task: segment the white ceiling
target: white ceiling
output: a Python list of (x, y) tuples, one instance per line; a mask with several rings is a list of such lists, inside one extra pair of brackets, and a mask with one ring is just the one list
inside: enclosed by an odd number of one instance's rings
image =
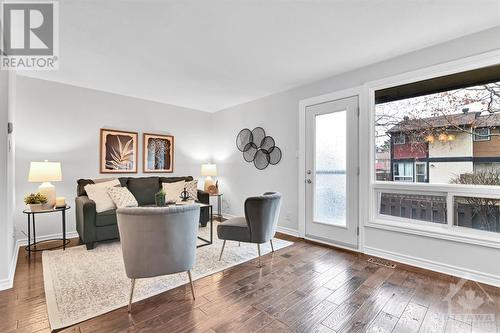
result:
[(495, 26), (500, 24), (500, 0), (340, 0), (334, 1), (310, 0), (142, 1), (60, 0), (60, 71), (27, 72), (28, 76), (208, 111), (216, 111), (396, 56)]

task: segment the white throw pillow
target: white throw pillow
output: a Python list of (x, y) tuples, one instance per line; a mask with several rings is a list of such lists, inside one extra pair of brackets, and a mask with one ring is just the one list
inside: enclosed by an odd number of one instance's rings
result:
[(184, 181), (178, 181), (180, 182), (168, 183), (164, 183), (163, 182), (162, 187), (165, 193), (165, 196), (166, 202), (170, 202), (174, 201), (177, 202), (181, 200), (180, 197), (181, 193), (184, 189), (186, 182)]
[(138, 207), (138, 203), (136, 199), (130, 191), (125, 187), (109, 187), (108, 189), (107, 187), (107, 192), (115, 204), (117, 208), (132, 207)]
[(107, 192), (107, 189), (111, 187), (120, 186), (120, 181), (117, 179), (111, 181), (98, 183), (99, 184), (90, 184), (85, 186), (84, 188), (90, 200), (94, 201), (96, 205), (96, 212), (98, 213), (110, 210), (117, 208), (116, 207), (113, 201)]
[(185, 185), (186, 189), (190, 196), (190, 199), (198, 201), (198, 180), (191, 180), (193, 181), (185, 182)]

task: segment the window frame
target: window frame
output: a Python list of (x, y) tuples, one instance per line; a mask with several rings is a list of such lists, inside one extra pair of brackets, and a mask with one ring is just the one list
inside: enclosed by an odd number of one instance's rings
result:
[[(366, 200), (369, 204), (360, 209), (360, 219), (365, 221), (364, 226), (370, 228), (376, 228), (385, 230), (459, 242), (494, 248), (500, 248), (500, 237), (490, 232), (450, 225), (453, 221), (454, 216), (453, 209), (453, 196), (475, 196), (487, 195), (493, 198), (500, 194), (500, 186), (475, 186), (451, 184), (410, 183), (377, 181), (375, 177), (375, 91), (396, 86), (481, 68), (499, 64), (500, 50), (490, 52), (428, 67), (365, 83), (364, 88), (364, 104), (366, 112), (362, 112), (360, 124), (360, 133), (369, 133), (369, 142), (362, 142), (360, 149), (360, 164), (362, 168), (360, 183), (360, 194), (366, 193), (359, 200)], [(377, 193), (381, 190), (389, 191), (398, 190), (408, 194), (414, 191), (434, 193), (447, 192), (447, 205), (449, 212), (447, 212), (447, 224), (442, 227), (430, 226), (425, 221), (423, 225), (416, 223), (407, 223), (407, 221), (382, 218), (378, 216), (376, 203)], [(364, 229), (361, 234), (361, 242), (365, 244)]]
[(475, 142), (479, 142), (490, 141), (491, 139), (491, 129), (488, 127), (484, 127), (480, 128), (476, 128), (475, 131), (476, 132), (479, 130), (483, 130), (485, 129), (487, 130), (487, 134), (486, 135), (482, 134), (481, 133), (479, 138), (475, 132), (473, 136), (473, 141)]
[[(398, 133), (397, 135), (393, 135), (392, 138), (392, 144), (395, 145), (405, 145), (406, 143), (406, 135), (403, 133)], [(402, 136), (402, 142), (399, 142), (395, 139), (397, 138), (401, 138)]]

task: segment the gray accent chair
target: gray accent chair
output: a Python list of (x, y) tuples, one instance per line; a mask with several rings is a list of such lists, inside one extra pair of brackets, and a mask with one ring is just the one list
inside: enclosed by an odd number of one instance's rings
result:
[(261, 267), (261, 257), (260, 244), (270, 241), (272, 252), (274, 252), (272, 240), (275, 234), (281, 205), (282, 195), (277, 192), (267, 192), (260, 196), (251, 197), (247, 198), (244, 205), (245, 213), (245, 217), (237, 217), (229, 219), (218, 225), (217, 230), (218, 238), (224, 240), (219, 260), (221, 260), (225, 245), (227, 240), (252, 243), (256, 243), (259, 257), (259, 267)]
[(130, 313), (136, 279), (153, 277), (182, 272), (188, 273), (193, 299), (196, 297), (190, 271), (195, 263), (198, 227), (200, 210), (199, 204), (192, 205), (160, 207), (121, 208), (117, 210), (117, 219), (126, 274), (131, 280), (131, 289), (128, 309)]

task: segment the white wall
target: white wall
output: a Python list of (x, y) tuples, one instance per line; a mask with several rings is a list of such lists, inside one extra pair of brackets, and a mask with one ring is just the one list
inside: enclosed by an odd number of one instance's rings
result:
[(11, 86), (13, 82), (13, 76), (9, 72), (0, 70), (0, 290), (11, 287), (12, 282), (14, 251), (13, 224), (12, 214), (13, 198), (13, 146), (12, 144), (13, 136), (8, 134), (7, 129), (7, 124), (13, 117), (12, 111), (13, 109), (13, 90)]
[[(75, 222), (74, 199), (76, 195), (76, 179), (84, 178), (110, 177), (99, 173), (99, 129), (106, 128), (129, 130), (139, 132), (139, 153), (138, 166), (139, 174), (128, 174), (123, 176), (142, 176), (142, 132), (174, 134), (175, 142), (174, 173), (165, 175), (191, 175), (197, 178), (200, 174), (200, 165), (210, 160), (210, 128), (211, 114), (203, 112), (107, 93), (41, 80), (18, 76), (17, 81), (16, 142), (16, 207), (15, 220), (18, 238), (26, 238), (27, 228), (25, 216), (20, 213), (24, 207), (23, 196), (27, 193), (37, 190), (39, 183), (29, 183), (27, 180), (30, 162), (48, 160), (62, 162), (63, 181), (55, 183), (57, 195), (66, 197), (68, 203), (73, 207), (68, 213), (67, 232), (76, 231)], [(61, 233), (60, 217), (55, 215), (37, 216), (37, 236), (57, 234)]]
[[(500, 49), (500, 27), (488, 30), (425, 49), (311, 84), (273, 95), (217, 112), (214, 116), (214, 123), (219, 125), (214, 133), (214, 156), (220, 170), (221, 187), (226, 203), (225, 211), (231, 214), (239, 215), (243, 213), (243, 205), (245, 197), (271, 190), (280, 190), (284, 196), (279, 226), (298, 231), (298, 163), (296, 158), (299, 147), (298, 109), (300, 100), (362, 85), (368, 82), (485, 52)], [(404, 235), (385, 230), (364, 227), (365, 246), (373, 251), (377, 249), (383, 254), (385, 250), (398, 255), (400, 260), (410, 256), (416, 255), (426, 262), (432, 262), (443, 267), (456, 267), (458, 272), (473, 271), (482, 272), (488, 276), (498, 276), (498, 268), (484, 263), (498, 261), (500, 250), (473, 245), (449, 242), (411, 235)], [(239, 130), (246, 127), (251, 129), (261, 125), (276, 141), (283, 151), (283, 161), (260, 172), (244, 161), (235, 147), (235, 139)], [(434, 251), (418, 252), (427, 246), (431, 241), (434, 245)], [(361, 132), (360, 142), (368, 142), (368, 133)], [(450, 253), (455, 253), (461, 260), (450, 260)], [(476, 258), (485, 258), (486, 262), (479, 262)], [(360, 221), (362, 225), (368, 221)]]
[(455, 139), (451, 141), (444, 141), (436, 140), (429, 144), (429, 157), (473, 157), (473, 146), (472, 135), (465, 133), (455, 133)]
[(429, 183), (442, 183), (449, 184), (450, 180), (464, 173), (469, 173), (473, 172), (473, 162), (431, 162), (429, 165)]

